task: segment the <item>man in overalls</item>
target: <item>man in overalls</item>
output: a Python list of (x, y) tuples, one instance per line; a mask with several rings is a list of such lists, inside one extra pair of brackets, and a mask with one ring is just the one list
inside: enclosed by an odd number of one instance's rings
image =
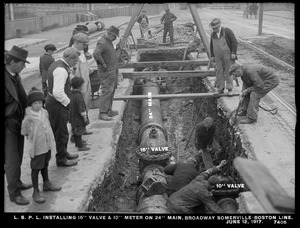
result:
[(173, 46), (174, 42), (174, 35), (173, 20), (174, 22), (177, 18), (174, 14), (170, 12), (170, 9), (165, 9), (165, 13), (162, 17), (160, 22), (164, 24), (163, 43), (166, 43), (166, 38), (168, 32), (169, 34), (170, 38), (170, 42)]
[(226, 87), (228, 90), (228, 95), (233, 96), (233, 78), (228, 73), (230, 66), (234, 63), (237, 58), (236, 54), (237, 50), (237, 40), (232, 30), (225, 27), (221, 27), (221, 22), (219, 18), (215, 18), (209, 25), (213, 30), (211, 37), (210, 47), (211, 57), (211, 62), (215, 62), (216, 70), (216, 84), (217, 90), (216, 94), (220, 94), (224, 93), (225, 83), (226, 81)]

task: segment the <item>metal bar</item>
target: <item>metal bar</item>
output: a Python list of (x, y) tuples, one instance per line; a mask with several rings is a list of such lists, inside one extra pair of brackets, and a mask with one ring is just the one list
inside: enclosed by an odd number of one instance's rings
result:
[(208, 60), (190, 60), (186, 61), (158, 61), (140, 62), (129, 62), (124, 66), (118, 68), (138, 68), (155, 67), (162, 67), (162, 68), (166, 67), (170, 67), (189, 66), (195, 66), (206, 65), (208, 62)]
[(153, 71), (133, 72), (122, 72), (123, 78), (129, 78), (133, 79), (138, 78), (144, 78), (163, 77), (178, 77), (182, 78), (197, 77), (209, 77), (216, 76), (214, 70), (206, 70), (202, 71)]
[[(192, 93), (190, 94), (163, 94), (153, 95), (152, 94), (151, 99), (158, 99), (183, 98), (191, 98), (208, 97), (226, 97), (230, 95), (224, 94), (219, 94), (215, 95), (214, 93)], [(147, 95), (126, 95), (122, 96), (116, 96), (112, 99), (115, 100), (134, 100), (149, 99), (149, 96)], [(235, 96), (239, 96), (240, 94), (241, 93), (236, 93), (232, 95)]]

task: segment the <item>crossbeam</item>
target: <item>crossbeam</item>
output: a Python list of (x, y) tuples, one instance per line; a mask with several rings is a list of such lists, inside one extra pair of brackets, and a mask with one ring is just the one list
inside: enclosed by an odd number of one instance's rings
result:
[[(213, 93), (191, 93), (189, 94), (164, 94), (150, 95), (152, 96), (146, 95), (130, 95), (118, 96), (114, 96), (113, 100), (135, 100), (150, 99), (148, 98), (155, 99), (165, 99), (176, 98), (192, 98), (211, 97), (223, 97), (230, 96), (227, 94), (217, 94), (217, 95)], [(238, 96), (241, 94), (237, 93), (234, 93), (233, 96)]]
[(122, 72), (123, 79), (124, 78), (129, 78), (133, 79), (140, 78), (153, 78), (159, 77), (164, 78), (168, 77), (172, 78), (176, 77), (180, 78), (199, 77), (211, 77), (216, 76), (215, 70), (207, 70), (195, 71), (191, 70), (193, 71), (153, 71), (133, 72)]
[(161, 68), (168, 67), (181, 67), (191, 66), (195, 67), (208, 64), (209, 60), (192, 60), (184, 61), (180, 60), (182, 61), (158, 61), (140, 62), (129, 62), (124, 66), (118, 68), (137, 68), (156, 67), (163, 67)]

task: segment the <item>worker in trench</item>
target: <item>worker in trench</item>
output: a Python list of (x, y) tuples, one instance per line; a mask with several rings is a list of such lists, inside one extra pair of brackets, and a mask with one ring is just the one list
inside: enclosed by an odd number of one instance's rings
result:
[(203, 152), (207, 151), (208, 152), (212, 151), (212, 146), (214, 138), (215, 128), (215, 124), (212, 118), (210, 117), (205, 117), (203, 121), (198, 124), (197, 124), (195, 132), (194, 144), (196, 149), (198, 153), (197, 156), (201, 156)]
[(199, 174), (188, 184), (172, 194), (167, 200), (167, 206), (171, 213), (182, 213), (186, 214), (195, 213), (202, 213), (206, 211), (205, 207), (210, 211), (214, 213), (225, 213), (215, 202), (211, 190), (219, 183), (223, 183), (224, 181), (222, 176), (213, 175), (221, 171), (222, 167), (226, 165), (226, 160), (222, 160), (218, 166), (214, 166)]
[(190, 183), (199, 173), (196, 168), (199, 162), (197, 161), (195, 157), (189, 157), (188, 159), (183, 162), (176, 163), (175, 161), (171, 161), (166, 167), (165, 165), (164, 172), (168, 175), (172, 175), (168, 183), (168, 185), (166, 189), (166, 192), (169, 198), (174, 192), (175, 192), (179, 190), (183, 187)]
[[(239, 120), (239, 124), (252, 124), (257, 122), (259, 106), (260, 99), (264, 97), (270, 91), (277, 87), (280, 81), (278, 76), (274, 72), (273, 70), (260, 64), (248, 64), (240, 65), (236, 63), (231, 66), (228, 73), (234, 77), (241, 77), (243, 82), (242, 91), (240, 95), (241, 106), (240, 111), (236, 114), (243, 118)], [(242, 117), (246, 117), (245, 119)]]

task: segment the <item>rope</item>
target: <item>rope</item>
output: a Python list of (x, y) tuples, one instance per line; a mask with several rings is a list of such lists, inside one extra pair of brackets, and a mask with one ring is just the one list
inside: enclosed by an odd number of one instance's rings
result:
[(259, 106), (260, 108), (267, 112), (271, 113), (272, 115), (276, 115), (278, 111), (278, 107), (272, 108), (274, 109), (269, 109), (265, 108), (260, 105)]

